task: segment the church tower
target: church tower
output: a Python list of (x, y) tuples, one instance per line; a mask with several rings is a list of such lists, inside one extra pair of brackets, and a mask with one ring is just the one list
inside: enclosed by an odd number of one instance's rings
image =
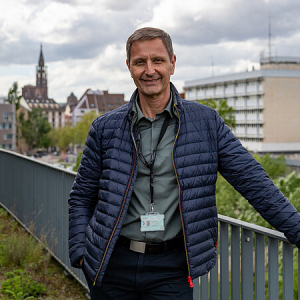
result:
[(36, 68), (36, 86), (37, 98), (44, 99), (48, 99), (48, 95), (47, 78), (47, 67), (45, 66), (43, 53), (42, 44), (40, 50), (39, 62), (37, 67)]

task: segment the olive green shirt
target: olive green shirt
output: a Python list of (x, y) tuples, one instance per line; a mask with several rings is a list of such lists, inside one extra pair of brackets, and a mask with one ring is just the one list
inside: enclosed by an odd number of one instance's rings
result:
[(164, 111), (156, 115), (154, 120), (144, 116), (138, 104), (138, 95), (133, 104), (133, 109), (134, 113), (133, 120), (134, 124), (138, 126), (141, 137), (142, 153), (148, 163), (150, 162), (150, 158), (153, 150), (156, 147), (161, 128), (167, 114), (171, 116), (170, 122), (166, 132), (158, 147), (154, 167), (154, 211), (164, 215), (165, 231), (145, 232), (141, 232), (141, 222), (140, 217), (150, 211), (151, 207), (150, 186), (150, 170), (142, 162), (138, 157), (137, 175), (128, 210), (121, 231), (121, 235), (133, 240), (144, 241), (155, 241), (159, 242), (168, 240), (182, 235), (182, 227), (179, 206), (179, 189), (173, 165), (172, 152), (175, 140), (175, 132), (176, 118), (173, 98), (171, 96), (167, 106)]

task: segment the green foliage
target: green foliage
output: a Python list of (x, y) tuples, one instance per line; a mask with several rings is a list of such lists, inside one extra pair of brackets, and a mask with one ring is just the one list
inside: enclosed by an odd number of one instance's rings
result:
[(78, 155), (77, 157), (75, 166), (73, 167), (73, 171), (76, 172), (77, 172), (80, 164), (83, 153), (83, 151), (81, 151)]
[(44, 251), (42, 245), (37, 242), (33, 237), (29, 235), (22, 229), (18, 228), (15, 233), (10, 235), (5, 238), (0, 249), (1, 263), (1, 267), (12, 268), (21, 268), (30, 267), (31, 270), (40, 272), (44, 270), (47, 266), (50, 260), (50, 254)]
[(34, 108), (28, 112), (28, 118), (29, 119), (25, 120), (24, 113), (20, 113), (20, 120), (22, 136), (25, 140), (30, 150), (34, 148), (47, 148), (50, 144), (50, 140), (47, 134), (51, 129), (51, 126), (47, 120), (41, 108)]
[(74, 129), (74, 134), (75, 134), (74, 138), (75, 144), (84, 145), (87, 137), (88, 131), (93, 121), (98, 115), (93, 111), (92, 111), (83, 115), (82, 119), (77, 123)]
[(253, 155), (255, 159), (259, 162), (266, 171), (269, 177), (273, 180), (285, 175), (284, 174), (288, 171), (288, 169), (285, 163), (285, 158), (283, 154), (276, 158), (272, 158), (268, 152), (267, 154), (266, 154), (262, 156), (257, 155)]
[[(85, 299), (86, 289), (81, 286), (72, 276), (64, 276), (62, 266), (54, 259), (51, 259), (51, 255), (41, 244), (37, 242), (35, 238), (29, 235), (4, 209), (0, 207), (0, 282), (0, 299), (34, 299), (46, 299), (50, 300), (57, 299)], [(1, 287), (5, 279), (12, 278), (16, 276), (24, 277), (23, 272), (26, 271), (32, 276), (32, 279), (44, 284), (47, 290), (46, 295), (42, 294), (39, 296), (25, 296), (23, 291), (17, 292), (15, 286), (20, 286), (21, 284), (10, 283), (6, 283), (9, 290), (15, 294), (2, 294)], [(26, 252), (27, 254), (21, 257), (19, 265), (13, 264), (9, 262), (5, 252), (14, 250), (17, 252)], [(7, 247), (7, 238), (11, 238), (12, 235), (16, 236), (13, 243), (14, 247)], [(45, 233), (40, 233), (40, 240), (45, 242)], [(7, 271), (14, 271), (10, 273), (4, 278)], [(22, 280), (16, 279), (17, 283)], [(34, 226), (30, 225), (32, 231)], [(47, 246), (49, 242), (43, 243)], [(36, 287), (36, 292), (40, 290)], [(27, 236), (26, 240), (23, 236)]]
[(16, 111), (19, 109), (20, 105), (20, 101), (22, 97), (23, 96), (19, 95), (18, 88), (18, 82), (14, 82), (12, 86), (9, 90), (8, 95), (8, 97), (6, 101), (10, 103), (15, 105)]
[(56, 146), (63, 150), (67, 150), (68, 147), (76, 144), (82, 146), (85, 144), (86, 138), (90, 127), (93, 121), (98, 116), (93, 110), (83, 115), (82, 119), (77, 123), (75, 127), (67, 126), (57, 129), (53, 129), (48, 133), (48, 137), (50, 141), (50, 145), (54, 147)]
[(70, 126), (66, 125), (65, 127), (55, 128), (54, 128), (48, 133), (48, 137), (50, 140), (50, 145), (54, 147), (58, 146), (60, 150), (65, 151), (71, 146), (74, 145), (74, 128)]
[(9, 296), (9, 299), (21, 300), (22, 299), (32, 299), (37, 296), (43, 295), (46, 293), (46, 289), (44, 285), (32, 279), (31, 275), (27, 271), (19, 269), (11, 272), (8, 272), (5, 274), (7, 279), (2, 283), (2, 287), (1, 292)]
[(22, 97), (23, 96), (19, 95), (18, 88), (18, 83), (16, 82), (14, 82), (8, 93), (8, 97), (6, 101), (7, 102), (14, 105), (15, 107), (16, 128), (16, 144), (18, 148), (19, 140), (19, 122), (18, 118), (17, 111), (20, 107), (20, 102)]
[(207, 100), (199, 100), (196, 102), (203, 104), (212, 108), (218, 111), (219, 115), (223, 118), (226, 124), (227, 125), (231, 128), (235, 128), (236, 127), (235, 114), (234, 116), (235, 111), (232, 107), (228, 106), (227, 102), (228, 101), (224, 99), (218, 100), (209, 99)]
[(281, 178), (276, 181), (276, 184), (281, 191), (292, 203), (296, 208), (299, 212), (300, 210), (300, 175), (297, 176), (295, 172), (292, 172), (284, 178)]
[[(219, 174), (216, 186), (216, 194), (218, 210), (218, 213), (234, 218), (269, 228), (272, 228), (241, 195)], [(279, 179), (284, 175), (287, 170), (285, 163), (285, 159), (283, 155), (277, 158), (273, 159), (267, 154), (263, 156), (254, 155), (255, 159), (261, 164), (269, 176), (274, 182), (291, 201), (294, 205), (300, 202), (300, 197), (299, 195), (300, 191), (295, 188), (299, 184), (295, 176), (291, 174), (284, 179)], [(292, 194), (288, 192), (292, 190)]]

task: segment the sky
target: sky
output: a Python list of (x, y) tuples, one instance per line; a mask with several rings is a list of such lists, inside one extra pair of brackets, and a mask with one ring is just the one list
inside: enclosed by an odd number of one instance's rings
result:
[(300, 57), (300, 0), (294, 0), (133, 0), (0, 0), (0, 96), (6, 96), (13, 82), (18, 81), (20, 92), (23, 86), (29, 84), (35, 85), (35, 77), (41, 43), (43, 48), (45, 63), (48, 69), (48, 96), (63, 104), (72, 91), (79, 99), (88, 88), (103, 90), (107, 90), (111, 93), (125, 93), (125, 100), (129, 100), (135, 88), (125, 62), (126, 58), (125, 46), (127, 39), (136, 29), (148, 26), (160, 28), (170, 34), (177, 59), (175, 73), (170, 79), (181, 93), (186, 81), (242, 71), (259, 68), (260, 55), (268, 56), (270, 52), (268, 45), (269, 24), (271, 23), (271, 56), (291, 56)]

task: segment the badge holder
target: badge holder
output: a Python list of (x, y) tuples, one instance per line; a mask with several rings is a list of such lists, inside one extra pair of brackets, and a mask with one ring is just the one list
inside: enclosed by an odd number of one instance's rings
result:
[(141, 215), (141, 232), (158, 231), (164, 231), (165, 229), (164, 222), (164, 218), (165, 218), (164, 214), (160, 214), (156, 212), (150, 212), (143, 215)]

